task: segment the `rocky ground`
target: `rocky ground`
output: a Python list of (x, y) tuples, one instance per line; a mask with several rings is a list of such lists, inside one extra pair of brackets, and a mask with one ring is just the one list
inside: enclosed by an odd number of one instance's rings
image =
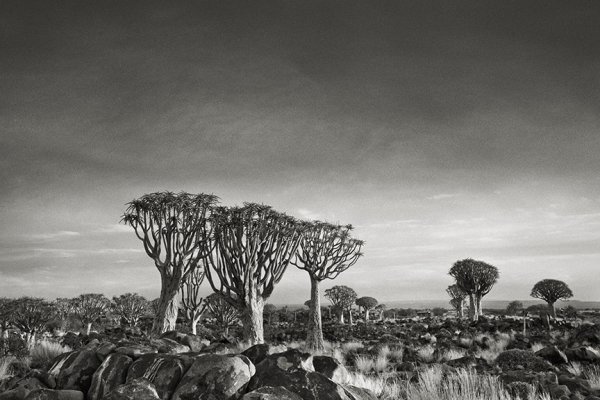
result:
[[(61, 355), (46, 365), (14, 365), (15, 376), (0, 382), (0, 400), (15, 399), (98, 400), (147, 399), (176, 400), (199, 399), (377, 399), (376, 393), (349, 384), (349, 373), (383, 374), (391, 380), (408, 384), (417, 380), (420, 372), (434, 365), (441, 365), (445, 374), (450, 374), (464, 368), (498, 377), (516, 397), (525, 398), (535, 390), (548, 393), (552, 399), (569, 400), (600, 400), (600, 386), (584, 372), (600, 367), (600, 325), (573, 326), (566, 324), (554, 327), (549, 333), (541, 324), (529, 326), (527, 338), (520, 333), (521, 321), (501, 320), (484, 320), (477, 324), (430, 320), (415, 321), (407, 320), (393, 323), (358, 324), (354, 326), (325, 325), (324, 335), (339, 350), (336, 356), (312, 356), (297, 349), (300, 329), (293, 326), (280, 326), (266, 330), (272, 344), (254, 346), (243, 351), (232, 337), (216, 337), (207, 332), (198, 336), (169, 332), (158, 339), (148, 339), (134, 333), (112, 332), (88, 337), (72, 334), (65, 335), (62, 340), (76, 350)], [(385, 362), (376, 370), (366, 370), (356, 361), (360, 358), (376, 357), (387, 348)]]

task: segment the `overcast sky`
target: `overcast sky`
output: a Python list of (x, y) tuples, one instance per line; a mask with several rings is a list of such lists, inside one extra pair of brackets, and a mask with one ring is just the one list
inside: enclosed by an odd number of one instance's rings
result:
[[(238, 1), (151, 2), (110, 1), (88, 2), (7, 0), (0, 2), (0, 296), (34, 295), (55, 298), (100, 291), (110, 296), (134, 291), (153, 298), (159, 294), (159, 275), (131, 229), (118, 224), (126, 202), (147, 193), (162, 190), (214, 193), (227, 205), (259, 201), (298, 217), (354, 224), (356, 236), (366, 241), (364, 256), (354, 267), (323, 287), (344, 284), (381, 300), (444, 299), (452, 262), (466, 257), (481, 259), (498, 267), (502, 276), (487, 299), (527, 299), (532, 285), (543, 277), (565, 280), (580, 300), (600, 300), (600, 1), (421, 1)], [(277, 303), (299, 303), (310, 297), (307, 273), (289, 268), (269, 301)]]

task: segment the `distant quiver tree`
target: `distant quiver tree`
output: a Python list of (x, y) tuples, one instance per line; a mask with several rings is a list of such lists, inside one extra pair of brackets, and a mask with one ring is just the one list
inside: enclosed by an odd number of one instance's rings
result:
[(351, 309), (356, 300), (357, 296), (356, 292), (351, 288), (347, 286), (341, 285), (337, 285), (325, 290), (325, 295), (331, 302), (333, 306), (335, 311), (338, 312), (339, 323), (344, 324), (344, 311), (350, 311), (350, 325), (352, 322)]
[(548, 305), (549, 314), (552, 318), (556, 318), (555, 303), (559, 300), (573, 298), (573, 293), (567, 284), (563, 281), (552, 279), (545, 279), (536, 283), (532, 289), (531, 296), (532, 297), (544, 300)]
[(468, 294), (460, 288), (457, 284), (449, 285), (446, 291), (451, 299), (450, 304), (456, 311), (459, 319), (464, 318), (464, 306), (465, 300)]
[(481, 299), (490, 292), (492, 288), (499, 278), (499, 273), (496, 267), (481, 261), (470, 259), (464, 259), (455, 262), (448, 273), (456, 280), (456, 285), (462, 290), (468, 294), (470, 301), (470, 317), (472, 321), (477, 321), (482, 313)]

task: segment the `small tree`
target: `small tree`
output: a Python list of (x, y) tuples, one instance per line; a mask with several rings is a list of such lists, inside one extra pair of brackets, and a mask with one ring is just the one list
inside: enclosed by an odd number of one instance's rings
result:
[(73, 315), (74, 308), (73, 307), (73, 303), (72, 299), (66, 298), (57, 298), (52, 304), (54, 309), (56, 318), (60, 321), (60, 326), (63, 330), (67, 328), (70, 317)]
[(11, 323), (13, 312), (13, 308), (15, 304), (13, 299), (8, 298), (4, 297), (0, 297), (0, 328), (1, 338), (8, 338), (8, 329)]
[(573, 298), (573, 293), (566, 283), (559, 280), (549, 279), (545, 279), (536, 283), (532, 289), (531, 293), (531, 297), (537, 298), (545, 301), (548, 305), (549, 314), (552, 318), (556, 318), (555, 303), (559, 300)]
[(359, 298), (355, 301), (355, 302), (357, 306), (363, 309), (365, 317), (365, 323), (369, 323), (369, 314), (370, 310), (374, 309), (378, 304), (378, 302), (375, 298), (366, 296), (363, 297)]
[(356, 300), (357, 296), (356, 292), (351, 288), (343, 285), (339, 285), (325, 290), (325, 296), (329, 299), (333, 306), (334, 310), (338, 313), (339, 319), (339, 323), (344, 324), (344, 311), (348, 311), (349, 313), (350, 324), (352, 324), (352, 318), (351, 309)]
[(302, 226), (298, 221), (265, 205), (245, 203), (243, 207), (219, 208), (213, 215), (212, 221), (215, 241), (214, 251), (208, 252), (207, 260), (210, 266), (206, 268), (207, 278), (214, 291), (221, 294), (224, 300), (228, 302), (240, 312), (244, 330), (243, 338), (251, 344), (264, 343), (263, 320), (263, 310), (265, 302), (271, 295), (275, 286), (281, 279), (299, 243)]
[(132, 227), (136, 235), (142, 242), (147, 255), (153, 259), (161, 277), (161, 287), (160, 300), (153, 324), (152, 333), (158, 335), (168, 330), (174, 330), (178, 312), (178, 292), (183, 280), (192, 272), (211, 249), (209, 217), (218, 200), (215, 195), (201, 194), (194, 195), (184, 192), (177, 194), (170, 192), (159, 192), (145, 195), (130, 202), (122, 218), (122, 222)]
[(457, 311), (458, 318), (461, 319), (464, 317), (464, 306), (465, 300), (468, 294), (460, 288), (457, 284), (448, 286), (446, 291), (451, 298), (450, 303), (453, 308)]
[(383, 322), (384, 320), (385, 315), (385, 311), (387, 307), (386, 304), (381, 303), (376, 306), (375, 309), (379, 311), (379, 321)]
[(180, 291), (181, 291), (181, 303), (186, 316), (190, 324), (192, 334), (197, 335), (197, 325), (201, 318), (206, 308), (206, 304), (204, 300), (200, 295), (200, 288), (205, 276), (205, 268), (197, 268), (189, 274), (187, 276), (182, 283)]
[(507, 305), (506, 312), (507, 315), (516, 315), (524, 309), (522, 301), (518, 301), (514, 300), (516, 301), (512, 301)]
[(291, 262), (294, 266), (307, 272), (311, 283), (311, 296), (309, 306), (307, 337), (307, 347), (315, 352), (324, 351), (319, 283), (326, 279), (334, 279), (340, 274), (355, 264), (362, 255), (361, 250), (365, 242), (351, 238), (350, 233), (354, 227), (350, 225), (337, 225), (317, 221), (307, 225), (302, 234), (301, 241), (295, 259)]
[(566, 319), (570, 319), (573, 320), (578, 318), (578, 311), (574, 306), (570, 305), (563, 309), (563, 315), (564, 315)]
[(138, 324), (141, 318), (149, 308), (149, 304), (146, 298), (136, 293), (127, 293), (122, 295), (113, 297), (112, 310), (115, 314), (119, 316), (120, 320), (131, 327), (136, 327)]
[(223, 329), (225, 335), (229, 335), (229, 328), (235, 325), (239, 320), (239, 313), (237, 309), (231, 306), (223, 297), (223, 296), (217, 293), (213, 293), (207, 297), (205, 301), (208, 311), (213, 318), (215, 318), (217, 325)]
[(86, 335), (90, 335), (92, 324), (98, 321), (110, 308), (110, 301), (102, 294), (87, 293), (89, 294), (83, 294), (73, 299), (73, 314), (79, 319), (86, 330)]
[(22, 297), (14, 301), (12, 308), (12, 323), (22, 332), (26, 334), (26, 339), (28, 346), (32, 346), (35, 342), (35, 338), (36, 334), (44, 331), (47, 323), (54, 317), (54, 313), (50, 303), (41, 298)]
[(268, 325), (271, 326), (272, 324), (272, 317), (277, 311), (278, 310), (276, 306), (272, 304), (268, 303), (264, 305), (264, 314), (266, 314), (268, 319)]
[(470, 259), (464, 259), (454, 263), (449, 273), (456, 281), (457, 286), (462, 290), (468, 294), (470, 301), (470, 316), (473, 321), (477, 321), (482, 312), (481, 299), (490, 292), (492, 288), (499, 278), (499, 273), (496, 267), (481, 261)]

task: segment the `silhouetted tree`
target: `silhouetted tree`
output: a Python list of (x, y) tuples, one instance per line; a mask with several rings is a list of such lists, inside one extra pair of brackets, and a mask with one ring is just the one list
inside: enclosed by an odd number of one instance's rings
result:
[(464, 306), (465, 300), (468, 294), (464, 291), (456, 284), (448, 286), (446, 291), (451, 298), (450, 303), (453, 308), (457, 311), (458, 317), (461, 320), (464, 316)]
[(83, 294), (73, 299), (73, 313), (81, 322), (86, 328), (86, 335), (90, 335), (92, 324), (100, 319), (108, 310), (110, 306), (110, 301), (102, 294), (96, 294), (91, 293), (87, 294)]
[(113, 312), (118, 316), (120, 320), (125, 322), (128, 326), (135, 327), (138, 325), (139, 321), (149, 308), (149, 304), (146, 298), (136, 293), (127, 293), (122, 295), (113, 297), (113, 301), (111, 307)]
[(181, 284), (188, 274), (192, 272), (206, 255), (203, 251), (212, 250), (206, 244), (210, 242), (210, 226), (207, 222), (213, 208), (218, 201), (215, 195), (163, 192), (158, 192), (145, 195), (130, 202), (122, 218), (122, 222), (134, 228), (137, 237), (143, 242), (146, 253), (153, 259), (161, 277), (161, 290), (158, 307), (153, 324), (152, 333), (157, 335), (169, 330), (174, 330), (178, 311), (178, 300), (177, 295)]
[(237, 309), (233, 307), (218, 293), (214, 293), (206, 297), (205, 301), (208, 311), (213, 318), (215, 318), (217, 325), (223, 329), (225, 335), (229, 335), (229, 328), (237, 323), (239, 319), (239, 313)]
[(531, 297), (537, 298), (545, 301), (548, 305), (549, 313), (552, 318), (556, 318), (555, 304), (557, 300), (573, 298), (573, 293), (566, 283), (559, 280), (549, 279), (545, 279), (536, 283), (532, 289), (531, 293)]
[(311, 296), (309, 306), (307, 337), (306, 343), (308, 348), (315, 352), (324, 351), (324, 343), (322, 331), (322, 322), (319, 283), (326, 279), (334, 279), (357, 262), (362, 255), (361, 251), (364, 241), (351, 238), (350, 233), (354, 227), (350, 225), (336, 225), (318, 221), (309, 224), (302, 234), (301, 241), (292, 264), (308, 273), (311, 283)]
[(359, 298), (355, 301), (355, 302), (357, 306), (363, 309), (365, 316), (365, 323), (369, 323), (369, 314), (370, 310), (374, 309), (378, 304), (378, 302), (375, 298), (366, 296), (363, 297)]
[(462, 290), (468, 294), (470, 301), (470, 316), (473, 321), (477, 321), (482, 312), (481, 301), (482, 297), (489, 293), (493, 286), (497, 281), (499, 277), (499, 273), (497, 268), (482, 261), (470, 259), (464, 259), (454, 263), (449, 273), (456, 281), (457, 286)]
[(204, 300), (200, 295), (200, 291), (201, 285), (205, 277), (205, 271), (204, 267), (197, 267), (190, 273), (187, 276), (182, 282), (180, 290), (181, 294), (181, 304), (187, 319), (190, 323), (192, 334), (197, 335), (197, 325), (201, 318), (206, 308), (206, 304)]
[(251, 203), (245, 203), (243, 207), (219, 208), (213, 217), (215, 247), (207, 258), (210, 266), (206, 270), (211, 287), (240, 312), (244, 329), (243, 334), (245, 340), (252, 344), (264, 343), (263, 322), (263, 311), (265, 300), (271, 296), (275, 285), (282, 277), (299, 243), (302, 224), (293, 218), (277, 211), (268, 206)]
[(26, 335), (27, 344), (31, 347), (35, 342), (35, 338), (36, 334), (44, 331), (47, 323), (54, 317), (54, 313), (51, 304), (41, 298), (22, 297), (15, 300), (11, 307), (12, 313), (11, 320), (13, 325)]
[(507, 305), (506, 312), (507, 315), (518, 315), (516, 314), (523, 310), (524, 309), (522, 301), (518, 301), (514, 300), (516, 301), (512, 301)]
[(446, 313), (447, 310), (444, 308), (440, 307), (436, 307), (432, 309), (431, 312), (433, 316), (441, 317), (442, 316)]
[(0, 330), (1, 335), (0, 337), (4, 338), (8, 338), (8, 329), (11, 323), (13, 312), (13, 308), (15, 304), (13, 299), (8, 298), (4, 297), (0, 297)]
[(339, 317), (339, 323), (344, 324), (344, 311), (349, 311), (350, 324), (352, 324), (352, 318), (351, 309), (356, 300), (357, 296), (356, 292), (351, 288), (343, 285), (339, 285), (325, 290), (325, 295), (331, 302), (333, 306), (335, 312), (337, 312)]

